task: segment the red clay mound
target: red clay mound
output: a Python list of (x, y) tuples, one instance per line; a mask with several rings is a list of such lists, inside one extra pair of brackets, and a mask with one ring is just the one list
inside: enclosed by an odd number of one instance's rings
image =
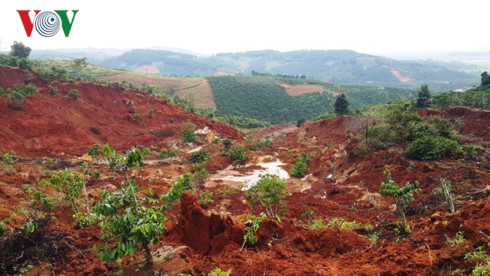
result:
[(306, 122), (299, 128), (287, 134), (285, 138), (276, 140), (279, 145), (289, 145), (298, 146), (302, 139), (307, 138), (309, 142), (313, 142), (317, 144), (322, 144), (326, 143), (335, 144), (344, 144), (349, 138), (349, 133), (348, 129), (353, 119), (347, 115), (339, 117), (317, 121), (310, 121)]
[(241, 241), (243, 241), (243, 229), (236, 227), (230, 217), (222, 217), (216, 214), (206, 215), (198, 202), (198, 198), (194, 195), (190, 193), (184, 193), (181, 198), (181, 217), (178, 232), (181, 232), (182, 241), (197, 252), (201, 254), (215, 254), (220, 252), (225, 247), (239, 248)]
[[(54, 156), (64, 153), (79, 155), (85, 153), (88, 147), (95, 143), (103, 144), (108, 143), (118, 150), (123, 150), (136, 145), (148, 145), (179, 137), (180, 131), (177, 127), (190, 120), (200, 128), (206, 127), (220, 134), (221, 138), (237, 139), (242, 140), (245, 135), (234, 128), (215, 121), (211, 121), (172, 105), (165, 101), (139, 91), (130, 90), (104, 85), (89, 83), (69, 84), (62, 80), (28, 79), (29, 73), (9, 67), (0, 67), (0, 87), (7, 88), (15, 84), (33, 82), (39, 89), (39, 94), (24, 99), (22, 110), (15, 110), (9, 107), (6, 97), (0, 97), (0, 118), (2, 122), (0, 134), (0, 151), (4, 152), (14, 150), (18, 154), (25, 157)], [(68, 92), (72, 89), (77, 89), (80, 95), (76, 98), (68, 98)], [(59, 89), (56, 95), (49, 95), (49, 85)], [(150, 117), (150, 109), (155, 110)], [(141, 115), (138, 120), (136, 115)]]

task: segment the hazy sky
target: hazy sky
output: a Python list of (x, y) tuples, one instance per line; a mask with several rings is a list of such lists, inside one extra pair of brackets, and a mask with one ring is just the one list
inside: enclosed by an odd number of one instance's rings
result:
[[(48, 1), (4, 0), (0, 7), (0, 50), (8, 50), (15, 39), (35, 49), (95, 47), (100, 48), (146, 48), (154, 46), (181, 48), (204, 54), (266, 49), (272, 49), (284, 51), (303, 49), (350, 49), (367, 53), (389, 53), (453, 51), (461, 50), (490, 51), (490, 37), (488, 33), (490, 0), (443, 1), (435, 0), (346, 0), (302, 1), (250, 0), (227, 0), (123, 1), (88, 0), (84, 1)], [(70, 35), (67, 39), (60, 30), (56, 36), (49, 38), (42, 37), (34, 30), (31, 37), (27, 37), (17, 11), (21, 9), (40, 10), (79, 9)]]

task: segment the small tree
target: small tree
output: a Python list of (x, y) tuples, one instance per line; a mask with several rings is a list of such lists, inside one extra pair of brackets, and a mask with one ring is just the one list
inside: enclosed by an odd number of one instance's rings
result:
[(250, 189), (245, 192), (246, 195), (251, 197), (250, 203), (255, 206), (258, 202), (264, 208), (267, 216), (272, 218), (273, 217), (278, 217), (281, 211), (282, 212), (279, 208), (283, 206), (283, 200), (288, 194), (285, 190), (287, 184), (285, 179), (281, 179), (278, 175), (265, 174), (260, 176), (260, 180), (254, 185), (250, 187)]
[(486, 71), (481, 74), (481, 86), (483, 87), (489, 85), (490, 85), (490, 76), (489, 76), (487, 71)]
[(68, 97), (76, 99), (79, 95), (79, 93), (77, 89), (71, 89), (70, 91), (69, 89), (68, 96)]
[(422, 85), (418, 93), (417, 103), (416, 104), (417, 108), (422, 108), (430, 106), (431, 100), (431, 95), (427, 85)]
[(84, 58), (77, 58), (73, 59), (71, 65), (70, 65), (73, 70), (79, 75), (80, 75), (81, 71), (88, 65), (86, 62), (87, 57), (82, 57)]
[(243, 163), (247, 160), (248, 160), (248, 156), (247, 156), (243, 153), (247, 150), (246, 149), (245, 147), (241, 148), (236, 146), (234, 146), (231, 151), (230, 150), (229, 156), (233, 161), (234, 159), (233, 166), (235, 167)]
[(23, 58), (27, 58), (29, 55), (31, 51), (31, 49), (30, 47), (26, 47), (22, 42), (13, 41), (15, 42), (11, 45), (11, 50), (10, 55), (17, 57)]
[(387, 196), (391, 196), (394, 200), (394, 204), (396, 205), (395, 214), (402, 218), (402, 231), (406, 233), (410, 231), (407, 230), (406, 223), (405, 209), (414, 199), (413, 194), (422, 191), (418, 188), (419, 184), (418, 181), (411, 183), (407, 182), (404, 186), (398, 187), (394, 180), (392, 178), (390, 171), (387, 169), (384, 170), (384, 175), (387, 181), (380, 184), (381, 189), (379, 191), (380, 194)]
[(205, 161), (206, 161), (209, 159), (208, 154), (206, 150), (200, 150), (199, 152), (191, 154), (190, 159), (189, 158), (190, 163), (199, 163)]
[(194, 133), (195, 125), (188, 121), (187, 126), (181, 131), (180, 136), (181, 140), (187, 143), (191, 143), (196, 141), (196, 136)]
[(11, 153), (5, 153), (3, 156), (3, 161), (5, 164), (8, 171), (15, 172), (15, 168), (12, 166), (18, 162), (18, 159), (15, 153), (15, 152), (12, 151)]
[(265, 213), (261, 213), (260, 216), (256, 216), (252, 214), (247, 215), (248, 220), (246, 221), (245, 222), (246, 230), (245, 228), (244, 240), (241, 249), (242, 250), (247, 242), (251, 244), (251, 245), (255, 244), (258, 240), (257, 236), (254, 235), (259, 229), (262, 222), (266, 217)]
[(94, 144), (92, 147), (88, 148), (88, 155), (92, 157), (93, 159), (98, 160), (102, 154), (101, 147), (99, 144)]
[(343, 93), (338, 96), (337, 96), (336, 100), (334, 104), (334, 112), (339, 115), (344, 115), (348, 113), (349, 112), (348, 107), (349, 103), (344, 94)]
[(143, 154), (137, 149), (128, 150), (125, 155), (119, 154), (107, 144), (102, 151), (108, 157), (111, 170), (126, 175), (119, 190), (113, 193), (103, 190), (99, 196), (100, 201), (96, 203), (93, 209), (94, 213), (105, 218), (100, 224), (101, 228), (100, 238), (104, 243), (94, 246), (101, 260), (109, 262), (125, 255), (132, 255), (138, 252), (138, 243), (142, 247), (145, 253), (146, 265), (150, 267), (153, 263), (149, 243), (158, 244), (160, 235), (164, 233), (166, 218), (163, 212), (172, 207), (171, 203), (179, 198), (184, 191), (190, 189), (190, 174), (185, 175), (177, 180), (166, 194), (157, 199), (153, 198), (154, 194), (151, 189), (147, 192), (139, 190), (134, 178), (128, 177), (128, 171), (131, 167), (143, 165)]
[(295, 164), (292, 165), (290, 169), (290, 174), (291, 176), (300, 178), (304, 177), (307, 170), (308, 170), (308, 166), (307, 165), (308, 159), (307, 154), (303, 152), (302, 154), (301, 152), (301, 157), (297, 160), (296, 160)]

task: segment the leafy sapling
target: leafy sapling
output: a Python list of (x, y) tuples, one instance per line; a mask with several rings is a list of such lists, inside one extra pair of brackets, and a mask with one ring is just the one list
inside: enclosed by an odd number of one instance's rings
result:
[(254, 235), (259, 229), (262, 222), (266, 217), (265, 213), (261, 213), (260, 216), (256, 216), (252, 214), (250, 214), (246, 217), (249, 219), (245, 222), (246, 230), (245, 228), (244, 240), (241, 249), (242, 250), (247, 242), (252, 245), (256, 243), (258, 240), (257, 236)]
[(260, 204), (264, 209), (266, 214), (269, 218), (279, 218), (279, 215), (283, 212), (284, 199), (288, 194), (285, 190), (287, 184), (285, 179), (281, 179), (278, 175), (265, 174), (260, 176), (260, 180), (254, 185), (250, 187), (251, 188), (244, 193), (250, 197), (250, 201), (252, 205)]
[(385, 168), (384, 175), (387, 181), (380, 184), (381, 190), (380, 188), (379, 193), (386, 196), (390, 196), (394, 199), (394, 203), (396, 207), (395, 214), (402, 218), (402, 229), (401, 231), (405, 233), (409, 232), (406, 224), (406, 220), (405, 209), (414, 199), (413, 194), (421, 191), (418, 181), (411, 183), (407, 182), (404, 186), (400, 187), (394, 181), (389, 170)]

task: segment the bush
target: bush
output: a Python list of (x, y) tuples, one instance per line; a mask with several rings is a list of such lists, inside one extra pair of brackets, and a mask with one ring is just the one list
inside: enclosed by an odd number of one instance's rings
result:
[(278, 175), (265, 174), (260, 176), (260, 180), (244, 193), (251, 198), (250, 201), (252, 205), (256, 205), (258, 202), (264, 208), (267, 216), (270, 217), (277, 217), (284, 210), (280, 209), (284, 204), (283, 200), (288, 194), (285, 190), (287, 184), (285, 179), (281, 179)]
[(11, 101), (21, 101), (25, 98), (33, 95), (38, 94), (38, 88), (32, 83), (28, 83), (30, 84), (19, 84), (7, 89), (6, 94), (7, 99)]
[(401, 232), (407, 233), (409, 228), (406, 225), (405, 209), (414, 199), (413, 194), (422, 191), (418, 188), (419, 186), (418, 180), (413, 183), (407, 182), (403, 187), (399, 187), (393, 179), (389, 170), (385, 168), (384, 175), (387, 181), (380, 184), (380, 188), (379, 193), (386, 196), (391, 196), (394, 200), (396, 206), (395, 213), (402, 218), (402, 223)]
[(79, 95), (79, 93), (77, 89), (71, 89), (70, 91), (69, 89), (68, 96), (68, 97), (76, 99)]
[(135, 113), (134, 116), (134, 120), (139, 120), (141, 117), (141, 115), (137, 113)]
[(92, 157), (94, 160), (98, 160), (100, 155), (102, 155), (101, 146), (98, 144), (94, 144), (93, 146), (88, 148), (88, 155)]
[(307, 166), (308, 158), (305, 152), (301, 153), (301, 157), (297, 160), (296, 160), (295, 164), (292, 165), (290, 169), (290, 175), (293, 177), (301, 178), (305, 176), (305, 174), (308, 169), (308, 164)]
[(235, 166), (235, 167), (243, 163), (247, 160), (248, 160), (248, 156), (244, 155), (244, 153), (246, 150), (246, 148), (241, 148), (236, 146), (234, 147), (233, 147), (229, 154), (229, 156), (233, 161), (234, 159), (233, 166)]
[(458, 142), (442, 137), (425, 136), (414, 141), (409, 144), (407, 152), (408, 156), (411, 158), (419, 160), (438, 160), (450, 156), (455, 155), (458, 149)]
[(199, 152), (191, 154), (189, 161), (192, 163), (198, 163), (202, 162), (207, 161), (209, 157), (208, 156), (207, 152), (204, 150), (200, 150)]
[(58, 88), (51, 86), (49, 86), (49, 91), (50, 95), (56, 95), (58, 91)]
[(230, 276), (231, 274), (231, 269), (227, 271), (222, 271), (219, 267), (209, 272), (208, 276)]
[(187, 143), (191, 143), (196, 141), (196, 136), (194, 133), (195, 125), (188, 121), (187, 126), (181, 131), (180, 136), (181, 140)]

